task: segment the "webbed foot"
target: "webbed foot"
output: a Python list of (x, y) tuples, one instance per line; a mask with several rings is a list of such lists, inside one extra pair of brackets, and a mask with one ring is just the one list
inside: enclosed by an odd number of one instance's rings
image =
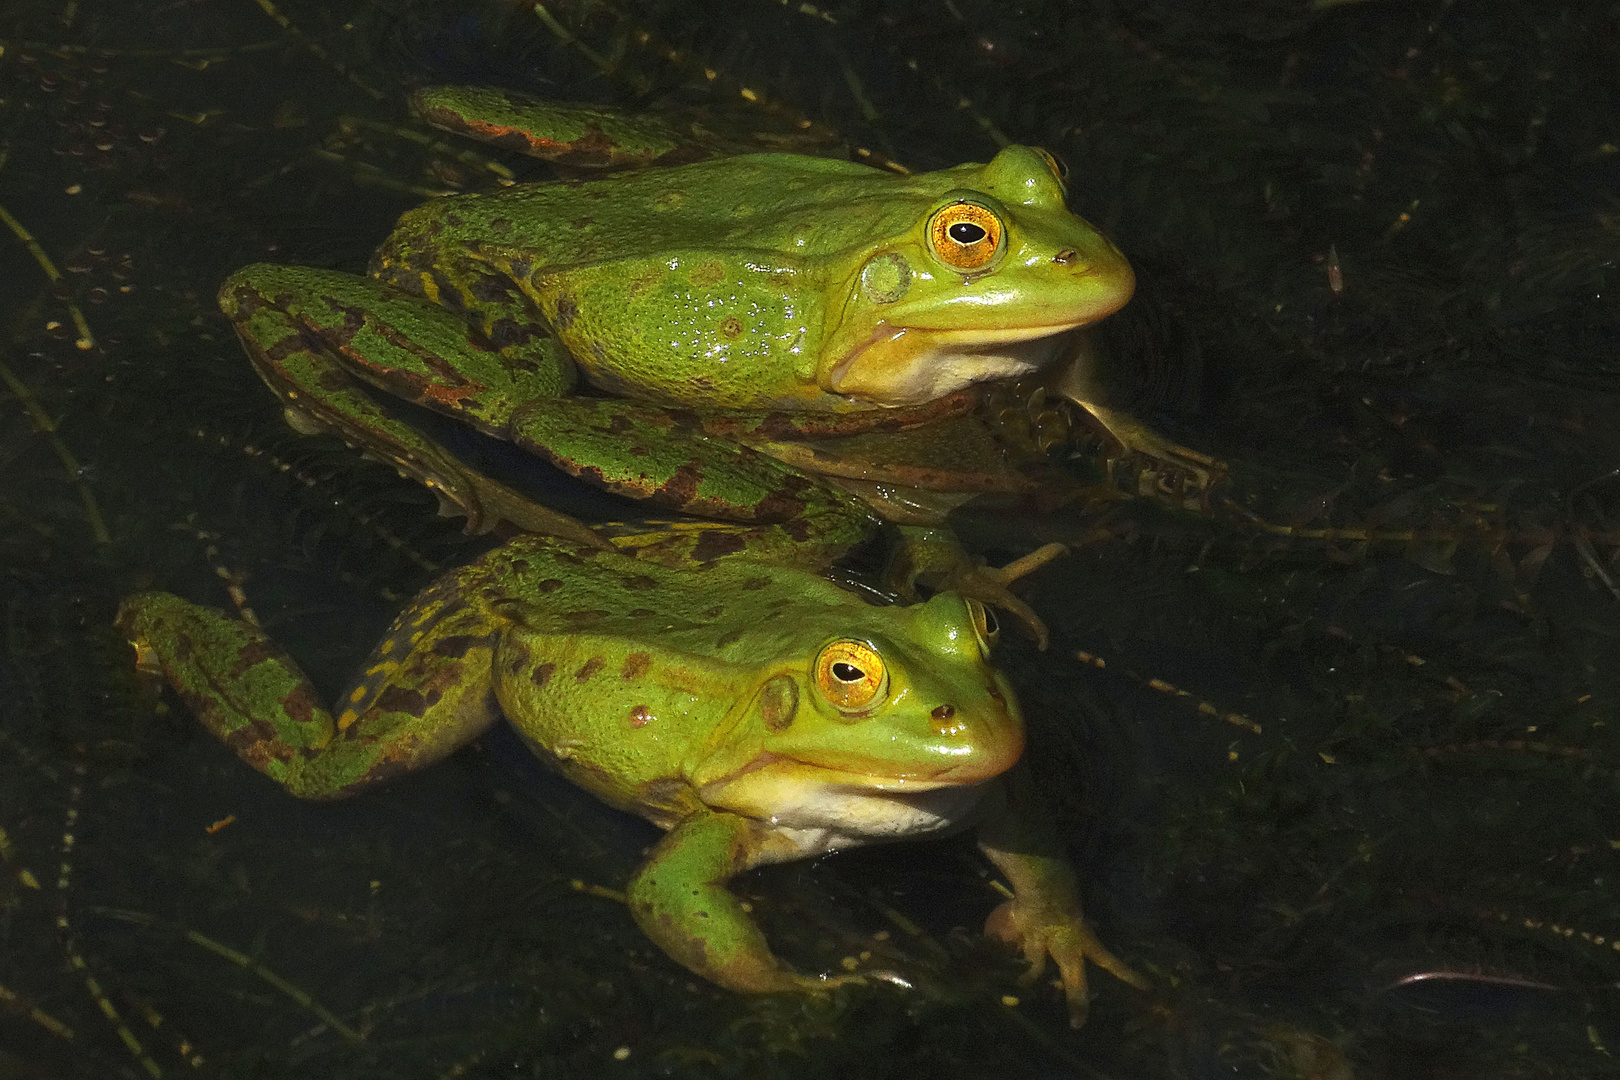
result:
[(1021, 986), (1032, 986), (1043, 973), (1049, 955), (1057, 965), (1069, 1011), (1071, 1027), (1078, 1028), (1084, 1024), (1089, 1007), (1086, 961), (1093, 963), (1138, 990), (1147, 990), (1149, 985), (1146, 979), (1112, 954), (1085, 922), (1080, 912), (1015, 897), (998, 906), (986, 920), (985, 933), (1020, 950), (1031, 967), (1018, 981)]
[(1059, 543), (1049, 543), (1000, 568), (993, 568), (962, 561), (946, 575), (942, 588), (959, 592), (965, 597), (1006, 612), (1013, 616), (1035, 642), (1040, 650), (1045, 650), (1049, 643), (1049, 633), (1043, 621), (1029, 605), (1011, 592), (1009, 585), (1068, 552), (1068, 547)]
[(1110, 478), (1115, 485), (1135, 495), (1168, 501), (1188, 509), (1206, 509), (1210, 492), (1226, 474), (1227, 466), (1224, 462), (1176, 443), (1130, 415), (1104, 406), (1079, 400), (1075, 401), (1113, 445), (1108, 458)]

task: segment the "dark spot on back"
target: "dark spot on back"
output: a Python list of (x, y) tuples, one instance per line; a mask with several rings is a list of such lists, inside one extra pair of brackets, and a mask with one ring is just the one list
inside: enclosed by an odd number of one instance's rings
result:
[(621, 579), (625, 588), (636, 591), (654, 590), (658, 584), (656, 580), (645, 574), (631, 576)]
[(497, 275), (486, 274), (477, 276), (470, 284), (469, 291), (474, 298), (485, 303), (499, 303), (508, 299), (513, 288), (512, 282), (508, 279)]
[(531, 674), (531, 681), (538, 687), (544, 687), (551, 677), (555, 669), (555, 663), (545, 662), (536, 666)]
[(375, 707), (380, 711), (404, 713), (416, 718), (422, 718), (428, 709), (437, 703), (442, 695), (442, 690), (435, 689), (426, 694), (397, 685), (388, 687), (377, 699)]
[(761, 577), (753, 577), (747, 579), (741, 583), (741, 588), (747, 590), (760, 590), (768, 587), (769, 583), (768, 579)]
[(233, 679), (238, 678), (249, 669), (263, 661), (274, 658), (277, 654), (277, 650), (268, 640), (260, 639), (249, 642), (238, 651), (233, 665), (228, 674), (228, 678)]
[(746, 545), (746, 539), (737, 533), (717, 530), (703, 530), (692, 548), (692, 558), (698, 562), (709, 562), (720, 557), (742, 551)]
[(592, 677), (605, 666), (605, 659), (600, 656), (595, 656), (586, 661), (576, 672), (574, 676), (576, 682), (583, 683)]
[(741, 628), (729, 631), (721, 636), (716, 643), (716, 648), (724, 648), (743, 638), (744, 632)]
[(463, 657), (469, 649), (477, 645), (483, 644), (487, 641), (486, 637), (475, 635), (456, 635), (444, 637), (433, 643), (432, 652), (438, 656), (458, 659)]
[(660, 487), (656, 493), (666, 504), (676, 508), (682, 508), (695, 497), (702, 475), (702, 470), (696, 461), (688, 461), (677, 468), (669, 480)]
[(651, 666), (651, 657), (647, 652), (640, 651), (629, 654), (624, 660), (621, 671), (621, 677), (628, 681), (639, 679), (647, 673)]
[(563, 583), (560, 579), (548, 578), (537, 583), (535, 587), (538, 592), (543, 593), (551, 593), (562, 587)]

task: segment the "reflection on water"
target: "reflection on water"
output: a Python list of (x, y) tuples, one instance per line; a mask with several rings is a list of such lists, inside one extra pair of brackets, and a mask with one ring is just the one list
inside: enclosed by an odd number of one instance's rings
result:
[[(293, 3), (26, 0), (1, 25), (0, 295), (6, 314), (0, 409), (0, 1074), (20, 1076), (900, 1075), (1425, 1077), (1605, 1074), (1616, 1042), (1615, 640), (1620, 633), (1616, 301), (1616, 15), (1590, 4), (1505, 14), (1461, 5), (1009, 5), (981, 2), (825, 5)], [(1114, 350), (1139, 359), (1137, 403), (1177, 439), (1232, 463), (1228, 486), (1202, 510), (1092, 493), (1044, 516), (962, 513), (960, 532), (995, 563), (1049, 540), (1086, 542), (1026, 591), (1054, 633), (1048, 653), (1008, 639), (999, 653), (1031, 720), (1029, 762), (1057, 808), (1103, 937), (1154, 980), (1150, 996), (1101, 979), (1088, 1027), (1070, 1033), (1055, 989), (1016, 985), (1017, 966), (976, 932), (997, 900), (990, 868), (961, 840), (869, 851), (752, 874), (741, 886), (781, 952), (810, 970), (860, 964), (901, 978), (817, 999), (740, 999), (693, 980), (644, 940), (613, 896), (656, 833), (553, 780), (504, 732), (432, 770), (346, 804), (298, 804), (252, 773), (169, 700), (139, 688), (109, 620), (120, 595), (154, 585), (224, 608), (237, 594), (330, 692), (358, 665), (406, 596), (488, 546), (437, 515), (433, 497), (330, 439), (294, 436), (252, 373), (212, 297), (227, 272), (259, 260), (359, 270), (399, 213), (434, 194), (550, 175), (541, 164), (429, 134), (404, 118), (411, 87), (461, 79), (639, 107), (703, 106), (715, 128), (796, 128), (921, 169), (988, 157), (1002, 139), (1046, 145), (1068, 163), (1071, 202), (1130, 255), (1144, 288), (1109, 330)], [(1077, 440), (1064, 468), (1095, 481), (1098, 446)]]

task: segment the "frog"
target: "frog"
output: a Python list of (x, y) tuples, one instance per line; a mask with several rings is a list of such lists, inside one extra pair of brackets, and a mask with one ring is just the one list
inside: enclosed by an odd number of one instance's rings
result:
[(256, 624), (163, 592), (138, 592), (123, 601), (115, 625), (134, 647), (136, 667), (171, 686), (202, 724), (246, 762), (297, 798), (343, 799), (443, 759), (505, 719), (543, 762), (602, 801), (665, 830), (624, 889), (633, 920), (672, 960), (724, 989), (751, 994), (819, 992), (867, 978), (863, 972), (803, 973), (779, 958), (727, 882), (753, 867), (814, 857), (860, 845), (928, 838), (976, 827), (979, 848), (1004, 874), (1013, 891), (987, 918), (986, 932), (1024, 953), (1030, 982), (1053, 959), (1076, 1027), (1087, 1015), (1087, 962), (1141, 989), (1147, 982), (1103, 945), (1082, 915), (1076, 876), (1020, 773), (1025, 731), (1014, 688), (992, 662), (995, 616), (979, 602), (947, 590), (918, 603), (894, 603), (773, 557), (772, 547), (752, 544), (697, 565), (644, 557), (666, 541), (649, 532), (624, 534), (608, 547), (524, 532), (433, 582), (405, 607), (335, 707), (327, 708), (296, 662)]
[[(610, 172), (437, 199), (405, 213), (364, 274), (258, 263), (228, 277), (219, 298), (256, 368), (299, 431), (332, 431), (438, 492), (445, 513), (465, 515), (469, 532), (500, 524), (592, 543), (591, 528), (469, 468), (429, 435), (385, 408), (377, 389), (517, 444), (588, 482), (664, 509), (735, 521), (783, 521), (818, 478), (854, 496), (839, 532), (852, 535), (871, 514), (887, 522), (910, 578), (966, 591), (1011, 613), (1044, 644), (1045, 625), (954, 545), (945, 516), (981, 493), (1034, 499), (1042, 485), (973, 424), (980, 388), (1050, 372), (1058, 392), (1083, 399), (1087, 355), (1074, 333), (1114, 312), (1132, 296), (1134, 271), (1110, 240), (1067, 208), (1063, 171), (1044, 149), (1009, 144), (987, 162), (904, 176), (841, 158), (782, 152), (751, 153), (659, 118), (542, 102), (487, 88), (437, 87), (416, 92), (412, 109), (428, 123), (563, 163)], [(1094, 404), (1115, 430), (1148, 445), (1128, 420)]]

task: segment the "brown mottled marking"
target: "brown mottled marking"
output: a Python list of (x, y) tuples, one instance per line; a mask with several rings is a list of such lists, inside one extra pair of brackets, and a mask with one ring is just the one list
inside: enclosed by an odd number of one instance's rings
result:
[(238, 650), (233, 666), (228, 673), (227, 678), (233, 680), (239, 678), (248, 670), (263, 661), (275, 658), (277, 654), (275, 647), (266, 639), (251, 641)]
[(742, 638), (744, 634), (743, 630), (739, 628), (727, 632), (717, 639), (716, 648), (724, 648), (734, 643)]
[(719, 262), (710, 260), (702, 263), (693, 269), (690, 279), (693, 285), (702, 288), (707, 288), (719, 283), (725, 277), (725, 269)]
[(280, 741), (272, 724), (265, 720), (258, 719), (230, 734), (222, 740), (245, 761), (260, 769), (271, 760), (288, 761), (292, 755), (292, 748)]
[(469, 635), (452, 635), (440, 639), (433, 644), (432, 651), (437, 656), (460, 659), (473, 647), (487, 643), (487, 636)]
[(555, 669), (555, 663), (545, 662), (536, 666), (531, 674), (531, 681), (538, 687), (544, 687), (551, 677)]
[(677, 508), (685, 506), (696, 497), (698, 487), (703, 477), (702, 466), (695, 460), (691, 460), (677, 467), (666, 482), (653, 493), (662, 497), (670, 505)]
[(578, 312), (577, 304), (571, 295), (565, 293), (558, 296), (556, 303), (556, 312), (554, 323), (558, 330), (566, 332), (576, 319)]
[(642, 574), (625, 577), (620, 580), (626, 589), (638, 591), (655, 589), (658, 584), (655, 579), (647, 575)]
[(509, 654), (507, 660), (507, 666), (510, 673), (514, 676), (528, 668), (531, 660), (531, 655), (528, 649), (520, 643), (515, 642), (507, 647)]
[(577, 683), (583, 683), (592, 677), (606, 665), (603, 657), (599, 655), (588, 659), (576, 672), (574, 676)]
[(752, 591), (760, 590), (768, 587), (770, 581), (766, 578), (760, 577), (751, 577), (741, 583), (740, 588)]
[(734, 316), (728, 316), (720, 322), (720, 329), (723, 335), (729, 338), (734, 338), (740, 335), (743, 330), (743, 325), (741, 321)]
[(279, 702), (283, 712), (302, 724), (308, 724), (316, 719), (316, 709), (321, 708), (321, 701), (317, 699), (308, 683), (297, 683)]
[(742, 551), (746, 546), (746, 538), (738, 533), (716, 530), (703, 530), (699, 535), (691, 550), (693, 560), (700, 563), (710, 562), (721, 557)]
[(424, 693), (393, 684), (381, 693), (376, 701), (375, 706), (380, 712), (399, 712), (418, 718), (425, 715), (426, 711), (438, 702), (442, 696), (442, 691), (436, 688)]
[(648, 706), (643, 704), (639, 704), (630, 709), (630, 722), (632, 727), (638, 728), (646, 726), (654, 717)]
[(647, 673), (651, 666), (650, 653), (639, 651), (630, 654), (625, 658), (621, 670), (621, 678), (627, 681), (639, 679)]
[(551, 593), (562, 587), (563, 583), (560, 579), (548, 578), (537, 583), (535, 587), (537, 592), (544, 593)]

